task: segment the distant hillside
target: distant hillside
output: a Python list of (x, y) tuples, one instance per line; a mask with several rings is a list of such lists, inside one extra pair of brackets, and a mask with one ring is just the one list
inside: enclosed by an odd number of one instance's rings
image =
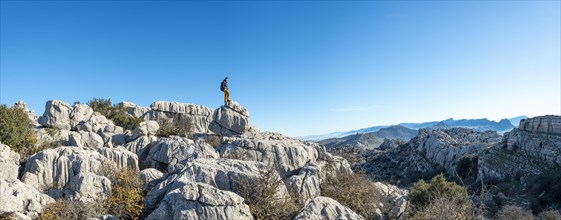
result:
[(520, 123), (520, 121), (524, 119), (528, 119), (528, 117), (526, 116), (517, 116), (519, 117), (510, 118), (509, 121), (512, 122), (510, 123), (516, 127), (518, 127)]
[(417, 133), (416, 130), (407, 128), (403, 126), (398, 125), (385, 128), (382, 128), (375, 132), (365, 133), (360, 133), (340, 138), (332, 138), (321, 141), (318, 143), (322, 144), (328, 148), (335, 148), (342, 147), (348, 145), (364, 149), (372, 149), (376, 148), (382, 144), (385, 139), (397, 139), (407, 141), (414, 137)]

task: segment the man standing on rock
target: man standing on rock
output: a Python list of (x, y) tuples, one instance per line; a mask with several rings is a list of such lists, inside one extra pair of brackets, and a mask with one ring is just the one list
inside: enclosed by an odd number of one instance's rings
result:
[(230, 102), (229, 96), (228, 85), (227, 86), (228, 81), (228, 77), (224, 77), (226, 78), (222, 81), (220, 89), (224, 92), (224, 99), (225, 105), (229, 103), (227, 102)]

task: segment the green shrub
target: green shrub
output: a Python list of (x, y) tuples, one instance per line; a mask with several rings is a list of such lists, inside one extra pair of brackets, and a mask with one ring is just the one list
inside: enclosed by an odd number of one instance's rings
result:
[(323, 181), (320, 186), (322, 196), (330, 197), (336, 200), (367, 219), (373, 219), (376, 214), (375, 211), (378, 207), (378, 205), (384, 199), (376, 187), (363, 175), (354, 173), (350, 174), (342, 174), (335, 177), (330, 177)]
[(112, 186), (111, 194), (107, 200), (106, 208), (110, 214), (122, 219), (138, 219), (142, 213), (143, 206), (143, 202), (145, 194), (143, 190), (143, 183), (139, 175), (138, 171), (126, 168), (120, 170), (115, 174), (108, 177), (111, 180)]
[(0, 142), (9, 146), (11, 149), (20, 154), (22, 159), (24, 159), (33, 154), (37, 152), (35, 146), (37, 142), (37, 138), (35, 133), (32, 127), (31, 121), (27, 115), (22, 109), (14, 108), (9, 108), (3, 103), (0, 107)]
[(508, 205), (501, 208), (495, 217), (499, 220), (531, 220), (535, 219), (531, 211), (523, 209), (520, 207)]
[(110, 99), (103, 99), (95, 98), (87, 102), (88, 104), (95, 112), (99, 112), (107, 118), (113, 121), (115, 125), (120, 126), (127, 130), (131, 130), (137, 127), (145, 119), (134, 117), (128, 114), (126, 109), (112, 104)]
[(419, 210), (417, 210), (411, 218), (417, 220), (449, 220), (447, 219), (456, 220), (481, 219), (483, 219), (483, 214), (481, 210), (477, 210), (474, 208), (468, 209), (465, 205), (461, 205), (462, 201), (457, 201), (457, 198), (453, 197), (441, 196), (439, 197), (432, 198), (431, 203)]
[(465, 188), (456, 184), (456, 183), (447, 181), (443, 174), (439, 174), (431, 179), (430, 183), (426, 183), (424, 180), (420, 180), (412, 186), (410, 192), (409, 196), (409, 200), (411, 204), (415, 209), (420, 210), (424, 209), (428, 206), (437, 198), (443, 197), (448, 198), (454, 198), (453, 201), (466, 210), (469, 206), (469, 197)]

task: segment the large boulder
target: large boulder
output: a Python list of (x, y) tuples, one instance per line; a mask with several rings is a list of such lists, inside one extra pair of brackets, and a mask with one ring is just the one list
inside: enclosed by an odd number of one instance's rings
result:
[(354, 220), (365, 219), (347, 207), (343, 206), (337, 201), (327, 197), (321, 197), (321, 196), (308, 201), (304, 207), (301, 213), (295, 217), (295, 220), (327, 220), (334, 219), (343, 220), (347, 219), (350, 220)]
[(376, 189), (377, 189), (381, 196), (385, 198), (380, 205), (381, 212), (385, 218), (390, 219), (400, 219), (403, 215), (408, 207), (408, 203), (406, 199), (408, 192), (407, 190), (403, 190), (394, 185), (386, 184), (379, 182), (375, 182), (374, 185)]
[(125, 101), (117, 104), (118, 107), (123, 108), (127, 111), (127, 113), (133, 116), (133, 117), (142, 118), (150, 111), (150, 108), (140, 106), (131, 102), (127, 102)]
[(209, 133), (208, 125), (212, 122), (213, 110), (205, 106), (192, 104), (167, 101), (157, 101), (152, 103), (150, 107), (151, 111), (144, 113), (144, 119), (149, 120), (170, 122), (183, 128), (189, 133)]
[(131, 152), (127, 150), (121, 146), (114, 148), (98, 148), (95, 150), (106, 158), (115, 163), (118, 169), (126, 168), (135, 170), (139, 170), (138, 162), (139, 164), (138, 156), (134, 153)]
[[(192, 182), (205, 183), (221, 190), (231, 191), (243, 195), (244, 189), (252, 183), (258, 181), (262, 173), (266, 172), (269, 167), (263, 163), (252, 161), (244, 161), (228, 159), (198, 159), (189, 162), (181, 169), (176, 170), (175, 174), (171, 175), (165, 180), (152, 189), (145, 198), (145, 207), (148, 211), (154, 209), (167, 192), (169, 192), (176, 182), (183, 182), (187, 180)], [(280, 198), (288, 197), (288, 192), (284, 184), (280, 184), (276, 195)], [(272, 173), (273, 177), (279, 174)], [(280, 180), (280, 176), (277, 176), (278, 180)]]
[(150, 220), (169, 219), (238, 219), (253, 219), (248, 205), (244, 204), (244, 199), (233, 192), (224, 191), (203, 183), (196, 183), (191, 181), (186, 178), (181, 178), (174, 182), (167, 191), (156, 209), (148, 215), (146, 219)]
[(88, 131), (98, 133), (98, 134), (103, 132), (107, 130), (109, 131), (113, 130), (115, 133), (122, 132), (123, 132), (122, 128), (115, 126), (115, 124), (100, 113), (96, 112), (94, 112), (89, 119), (90, 120), (85, 121), (81, 121), (76, 125), (76, 129), (79, 131)]
[(55, 200), (47, 195), (40, 192), (36, 189), (23, 183), (16, 179), (12, 180), (7, 180), (2, 177), (0, 179), (0, 216), (11, 214), (18, 215), (25, 218), (25, 215), (29, 219), (37, 218), (38, 216), (49, 203), (55, 202)]
[(11, 150), (9, 146), (5, 145), (0, 142), (0, 177), (1, 177), (7, 180), (12, 180), (17, 179), (18, 175), (19, 167), (19, 163), (20, 155), (17, 153)]
[(103, 147), (105, 142), (104, 142), (103, 138), (96, 133), (95, 132), (87, 131), (82, 131), (78, 132), (74, 132), (69, 135), (69, 145), (74, 146), (86, 148), (99, 148)]
[(141, 122), (133, 131), (133, 135), (132, 139), (137, 139), (138, 137), (145, 136), (151, 136), (156, 135), (156, 133), (159, 129), (160, 127), (158, 123), (159, 122), (153, 121), (143, 121), (145, 122)]
[(202, 141), (198, 141), (196, 142), (190, 139), (176, 136), (172, 136), (167, 138), (161, 138), (152, 144), (148, 153), (145, 157), (141, 157), (143, 167), (156, 168), (162, 170), (167, 170), (171, 172), (175, 165), (181, 162), (187, 162), (199, 158), (218, 158), (219, 155), (212, 146)]
[(70, 120), (71, 118), (70, 124), (74, 131), (75, 130), (77, 125), (81, 122), (84, 121), (89, 121), (94, 112), (92, 108), (89, 105), (85, 104), (75, 104), (73, 108), (70, 112)]
[(71, 126), (70, 121), (70, 114), (72, 107), (68, 103), (58, 100), (51, 100), (46, 103), (45, 107), (45, 111), (43, 116), (39, 117), (38, 122), (42, 125), (48, 127), (54, 127), (65, 130), (70, 130)]
[(320, 153), (326, 151), (321, 145), (310, 142), (305, 142), (295, 139), (286, 137), (277, 133), (266, 132), (258, 134), (246, 135), (232, 137), (223, 137), (222, 145), (217, 149), (222, 157), (242, 157), (239, 159), (257, 161), (269, 164), (273, 164), (277, 166), (281, 175), (285, 178), (294, 174), (308, 162), (312, 161), (317, 161), (320, 157)]
[(140, 172), (140, 177), (144, 184), (144, 190), (148, 192), (154, 187), (162, 181), (164, 177), (164, 173), (156, 169), (152, 168), (148, 168), (141, 171)]
[(159, 138), (155, 136), (141, 136), (141, 137), (126, 143), (124, 146), (125, 149), (138, 155), (138, 156), (142, 161), (142, 158), (147, 158), (150, 150), (150, 146), (152, 146), (155, 142), (159, 140)]
[(110, 180), (106, 177), (102, 176), (92, 173), (82, 173), (73, 177), (69, 183), (65, 187), (63, 191), (65, 198), (87, 203), (88, 202), (95, 202), (102, 198), (107, 198), (111, 191), (111, 184)]
[(234, 101), (230, 101), (230, 102), (214, 111), (214, 115), (212, 123), (209, 125), (209, 129), (215, 133), (220, 135), (227, 136), (237, 135), (242, 134), (250, 130), (251, 126), (249, 122), (249, 112), (245, 108)]
[(34, 155), (28, 159), (22, 172), (21, 181), (26, 184), (35, 188), (43, 192), (54, 188), (61, 189), (75, 176), (82, 173), (93, 172), (97, 172), (103, 161), (108, 160), (108, 159), (99, 153), (92, 149), (84, 149), (76, 147), (65, 147), (67, 146), (45, 150)]

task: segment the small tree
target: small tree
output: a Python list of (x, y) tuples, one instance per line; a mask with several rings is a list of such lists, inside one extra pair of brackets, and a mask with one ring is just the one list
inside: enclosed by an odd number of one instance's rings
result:
[(107, 118), (113, 121), (115, 125), (123, 127), (124, 129), (131, 130), (137, 127), (145, 119), (135, 117), (128, 114), (126, 109), (122, 107), (112, 105), (111, 100), (107, 99), (94, 98), (87, 103), (95, 112), (99, 112)]
[(456, 183), (447, 181), (443, 174), (439, 174), (431, 179), (430, 183), (426, 183), (424, 180), (420, 180), (412, 186), (411, 191), (409, 197), (411, 204), (415, 209), (420, 210), (424, 209), (429, 205), (437, 198), (443, 197), (448, 198), (453, 198), (453, 202), (460, 206), (464, 209), (468, 209), (470, 204), (469, 201), (469, 197), (465, 188), (456, 184)]
[(32, 128), (31, 121), (27, 115), (22, 109), (16, 108), (9, 108), (3, 103), (0, 107), (0, 142), (9, 146), (16, 152), (20, 154), (22, 159), (24, 159), (33, 154), (36, 153), (36, 148), (37, 138), (35, 133)]

